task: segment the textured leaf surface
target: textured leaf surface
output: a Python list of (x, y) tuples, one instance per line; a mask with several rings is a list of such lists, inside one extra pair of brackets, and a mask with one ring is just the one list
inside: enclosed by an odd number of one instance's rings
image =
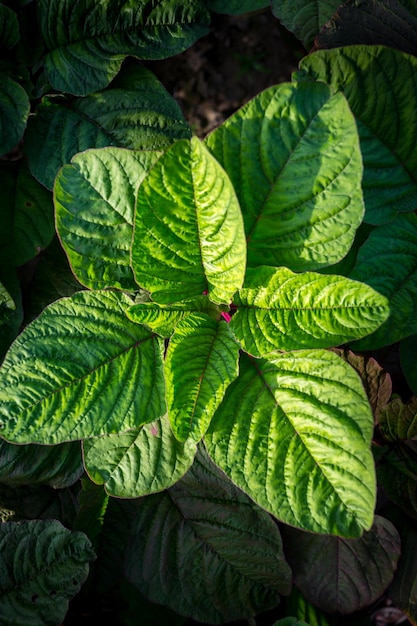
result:
[(390, 315), (386, 322), (372, 334), (354, 344), (355, 348), (359, 350), (374, 349), (394, 343), (417, 332), (417, 214), (399, 215), (393, 222), (374, 229), (359, 252), (356, 264), (349, 277), (366, 283), (388, 299), (390, 308)]
[(3, 74), (0, 74), (0, 156), (13, 149), (22, 137), (25, 129), (27, 120), (30, 110), (30, 104), (29, 99), (24, 89), (15, 81)]
[(62, 622), (68, 609), (68, 601), (77, 594), (88, 574), (88, 563), (96, 558), (88, 540), (84, 534), (67, 530), (57, 520), (35, 521), (0, 524), (0, 554), (3, 565), (0, 586), (0, 622), (6, 626), (37, 626), (41, 624), (53, 626)]
[(233, 337), (228, 324), (224, 321), (216, 321), (203, 314), (196, 313), (181, 321), (177, 326), (168, 346), (165, 363), (166, 393), (169, 419), (176, 438), (180, 441), (184, 441), (188, 438), (198, 441), (203, 437), (215, 412), (223, 398), (227, 388), (238, 375), (239, 346)]
[(239, 199), (243, 215), (248, 248), (248, 265), (286, 266), (295, 271), (316, 269), (336, 263), (348, 253), (363, 215), (363, 204), (361, 188), (362, 164), (355, 122), (343, 94), (332, 95), (327, 85), (310, 82), (271, 87), (257, 96), (207, 137), (207, 145), (230, 176)]
[(282, 22), (285, 27), (296, 35), (303, 43), (307, 51), (312, 45), (315, 37), (320, 31), (323, 26), (332, 16), (340, 4), (340, 0), (271, 0), (272, 10), (275, 16)]
[(356, 282), (341, 276), (326, 275), (310, 272), (299, 274), (285, 268), (264, 267), (247, 270), (244, 286), (233, 299), (238, 308), (231, 321), (231, 327), (245, 351), (257, 356), (263, 356), (275, 350), (290, 350), (302, 348), (324, 348), (338, 345), (352, 339), (366, 335), (385, 321), (389, 313), (387, 302), (385, 298), (362, 283)]
[(356, 373), (334, 353), (321, 350), (295, 352), (278, 355), (270, 361), (243, 356), (240, 366), (240, 376), (229, 388), (223, 401), (213, 419), (205, 439), (210, 456), (240, 488), (247, 492), (256, 502), (285, 523), (310, 531), (356, 537), (372, 525), (375, 497), (374, 467), (370, 446), (373, 429), (373, 418), (361, 383)]
[(309, 601), (328, 613), (349, 614), (371, 604), (381, 596), (392, 580), (400, 554), (400, 538), (396, 529), (387, 519), (376, 516), (371, 530), (358, 539), (345, 539), (338, 537), (320, 536), (302, 532), (289, 528), (283, 529), (287, 556), (294, 572), (294, 582)]
[(288, 594), (291, 583), (291, 573), (284, 557), (279, 531), (268, 515), (255, 506), (246, 496), (231, 484), (220, 470), (207, 460), (206, 456), (199, 455), (190, 470), (182, 480), (166, 492), (138, 501), (137, 514), (126, 553), (126, 575), (150, 600), (170, 607), (180, 614), (201, 621), (217, 624), (246, 618), (278, 605), (281, 594)]
[(160, 59), (179, 54), (208, 32), (209, 14), (199, 0), (158, 0), (150, 5), (147, 0), (138, 0), (133, 4), (128, 0), (101, 0), (98, 11), (96, 0), (86, 0), (81, 3), (76, 0), (63, 0), (58, 3), (53, 0), (39, 0), (38, 12), (43, 38), (48, 49), (48, 53), (45, 59), (45, 68), (50, 82), (56, 90), (79, 95), (85, 95), (106, 87), (118, 72), (124, 58), (129, 55), (144, 59)]
[(329, 84), (334, 91), (343, 91), (356, 118), (364, 166), (363, 189), (366, 210), (365, 218), (369, 223), (378, 224), (388, 221), (397, 215), (399, 211), (414, 211), (417, 200), (417, 154), (415, 148), (417, 133), (417, 58), (383, 46), (347, 46), (336, 50), (319, 51), (303, 59), (299, 66), (312, 77)]
[(152, 293), (153, 299), (159, 303), (166, 304), (200, 295), (206, 290), (211, 300), (216, 303), (229, 303), (236, 290), (242, 286), (245, 269), (245, 244), (243, 224), (238, 201), (229, 178), (205, 147), (196, 137), (190, 141), (181, 140), (168, 149), (155, 165), (139, 188), (132, 256), (132, 265), (138, 284)]
[(13, 48), (19, 40), (20, 37), (19, 26), (17, 15), (13, 10), (2, 4), (0, 6), (0, 44), (6, 48), (9, 49)]
[(53, 444), (132, 429), (158, 418), (165, 412), (161, 341), (142, 326), (129, 322), (124, 312), (132, 300), (118, 292), (98, 292), (80, 292), (52, 304), (22, 332), (9, 351), (0, 370), (0, 411), (1, 435), (7, 440), (18, 443)]
[(158, 152), (136, 152), (119, 148), (105, 148), (96, 150), (89, 150), (74, 157), (71, 164), (63, 167), (56, 180), (54, 191), (57, 231), (74, 273), (82, 284), (93, 289), (112, 287), (130, 290), (137, 288), (130, 265), (130, 251), (133, 234), (133, 226), (136, 196), (139, 187), (148, 171), (160, 156)]
[(134, 150), (154, 150), (166, 148), (174, 140), (191, 136), (190, 130), (178, 105), (152, 73), (147, 69), (136, 64), (124, 64), (122, 70), (108, 89), (95, 93), (83, 98), (69, 99), (59, 96), (46, 96), (29, 121), (25, 139), (25, 149), (32, 172), (46, 187), (52, 189), (55, 177), (61, 166), (70, 162), (74, 155), (89, 148), (97, 148), (109, 146), (118, 146)]
[(109, 435), (83, 442), (84, 458), (86, 469), (91, 479), (98, 484), (103, 484), (107, 493), (112, 496), (127, 498), (136, 498), (161, 491), (171, 486), (183, 476), (192, 464), (196, 451), (196, 444), (189, 440), (182, 445), (175, 439), (166, 416), (136, 430), (120, 434)]

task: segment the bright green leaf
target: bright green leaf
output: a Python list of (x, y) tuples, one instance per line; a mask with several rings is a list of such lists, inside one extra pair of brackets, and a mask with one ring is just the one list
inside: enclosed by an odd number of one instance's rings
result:
[(167, 491), (137, 501), (137, 513), (131, 529), (131, 538), (126, 551), (126, 576), (151, 601), (168, 606), (180, 614), (211, 624), (220, 624), (250, 617), (277, 605), (281, 594), (288, 594), (291, 586), (291, 572), (285, 560), (278, 528), (272, 520), (226, 478), (201, 452), (184, 478)]
[(37, 625), (54, 626), (62, 622), (68, 609), (68, 601), (76, 595), (87, 577), (89, 568), (88, 563), (96, 558), (88, 538), (83, 533), (67, 531), (58, 520), (43, 521), (37, 520), (17, 523), (9, 522), (0, 525), (0, 557), (3, 564), (0, 585), (0, 621), (4, 626), (29, 625), (33, 626)]
[(324, 25), (333, 15), (340, 5), (340, 0), (271, 0), (272, 10), (274, 14), (282, 23), (285, 27), (296, 35), (303, 43), (307, 50), (311, 47), (316, 36), (321, 30)]
[(207, 138), (207, 145), (230, 176), (240, 202), (244, 220), (248, 249), (248, 265), (252, 267), (261, 265), (286, 266), (295, 271), (316, 269), (336, 263), (348, 253), (363, 216), (363, 204), (361, 188), (362, 162), (354, 118), (342, 93), (332, 95), (327, 85), (310, 82), (294, 84), (284, 84), (267, 89), (239, 110)]
[(311, 77), (329, 84), (334, 91), (343, 91), (356, 118), (364, 166), (363, 189), (366, 210), (365, 218), (369, 223), (378, 224), (389, 221), (401, 211), (414, 211), (417, 201), (417, 153), (415, 149), (417, 137), (417, 58), (383, 46), (362, 46), (356, 45), (327, 51), (319, 51), (303, 59), (299, 66)]
[(0, 156), (4, 155), (15, 147), (21, 139), (24, 133), (28, 116), (30, 111), (30, 104), (28, 96), (25, 90), (16, 82), (4, 74), (0, 74)]
[(173, 435), (166, 416), (158, 420), (143, 426), (138, 430), (130, 431), (125, 433), (105, 436), (83, 442), (84, 458), (87, 473), (94, 482), (104, 485), (106, 492), (112, 496), (126, 498), (136, 498), (161, 491), (171, 486), (181, 478), (192, 465), (196, 451), (196, 444), (190, 440), (182, 444), (177, 441)]
[(75, 156), (70, 164), (63, 167), (57, 177), (54, 189), (57, 231), (67, 255), (73, 271), (80, 283), (92, 289), (111, 287), (125, 289), (133, 291), (136, 287), (130, 265), (130, 251), (133, 233), (133, 225), (136, 196), (139, 187), (148, 171), (160, 156), (158, 152), (136, 152), (119, 148), (104, 148), (96, 150), (90, 150)]
[(283, 522), (310, 531), (356, 537), (372, 525), (375, 500), (375, 471), (370, 446), (373, 429), (373, 417), (359, 377), (345, 362), (332, 352), (322, 350), (300, 351), (280, 354), (269, 361), (242, 356), (239, 378), (229, 387), (224, 400), (215, 414), (205, 438), (209, 454), (225, 473), (257, 503)]
[(168, 149), (149, 173), (139, 188), (132, 257), (132, 265), (138, 284), (152, 293), (153, 300), (163, 304), (167, 304), (202, 294), (206, 289), (211, 300), (216, 303), (229, 303), (235, 291), (242, 286), (245, 269), (245, 244), (243, 224), (238, 201), (229, 178), (205, 147), (196, 137), (190, 141), (181, 140)]
[(13, 344), (0, 369), (0, 409), (1, 435), (10, 442), (52, 444), (129, 430), (156, 419), (165, 412), (164, 385), (162, 366), (162, 342), (143, 327), (128, 320), (124, 312), (132, 301), (121, 292), (90, 292), (82, 291), (52, 304), (22, 332)]
[(203, 314), (196, 313), (179, 322), (169, 343), (165, 363), (166, 393), (169, 419), (176, 438), (180, 441), (184, 441), (188, 438), (198, 441), (203, 437), (215, 412), (223, 398), (227, 388), (238, 375), (239, 348), (231, 332), (228, 324), (224, 321), (216, 321)]
[(309, 272), (297, 274), (284, 267), (278, 268), (264, 266), (247, 270), (244, 287), (234, 298), (234, 303), (238, 308), (231, 321), (231, 327), (244, 350), (256, 356), (263, 356), (275, 350), (290, 350), (302, 348), (324, 348), (338, 345), (355, 338), (367, 335), (383, 323), (388, 316), (389, 310), (386, 299), (366, 285), (343, 277)]
[(136, 63), (124, 64), (121, 72), (107, 89), (83, 98), (71, 99), (60, 96), (46, 96), (36, 110), (36, 114), (29, 119), (25, 140), (25, 149), (32, 173), (47, 187), (52, 189), (55, 177), (61, 166), (70, 162), (74, 155), (89, 148), (98, 148), (108, 146), (118, 146), (134, 150), (151, 150), (164, 149), (176, 139), (190, 137), (191, 133), (178, 105), (152, 73)]
[(50, 82), (56, 90), (78, 95), (85, 95), (106, 87), (118, 72), (122, 62), (127, 55), (149, 60), (166, 58), (180, 53), (208, 32), (209, 14), (199, 0), (160, 0), (150, 5), (148, 0), (101, 0), (98, 6), (96, 0), (86, 0), (81, 3), (76, 0), (38, 0), (38, 14), (44, 40), (48, 50), (45, 60), (45, 68)]

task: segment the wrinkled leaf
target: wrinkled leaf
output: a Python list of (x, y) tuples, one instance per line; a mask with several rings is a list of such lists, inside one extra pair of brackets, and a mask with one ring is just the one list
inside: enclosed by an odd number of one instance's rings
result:
[(151, 601), (168, 606), (181, 615), (189, 616), (196, 620), (217, 624), (247, 618), (277, 605), (281, 594), (288, 594), (291, 583), (291, 573), (285, 560), (278, 528), (265, 512), (258, 508), (224, 476), (222, 472), (200, 454), (185, 477), (168, 491), (138, 501), (136, 520), (131, 530), (131, 538), (126, 553), (126, 576)]
[(226, 174), (204, 146), (196, 137), (190, 141), (181, 140), (168, 149), (149, 173), (139, 188), (132, 254), (132, 265), (138, 284), (152, 293), (153, 300), (165, 304), (200, 295), (207, 290), (211, 300), (216, 303), (229, 303), (235, 292), (243, 283), (245, 267), (245, 244), (242, 218), (235, 192)]
[(305, 597), (316, 606), (329, 613), (349, 614), (371, 604), (381, 596), (392, 580), (400, 554), (400, 538), (397, 531), (389, 520), (376, 516), (371, 530), (358, 539), (346, 539), (339, 537), (322, 536), (301, 532), (288, 527), (284, 529), (286, 553), (294, 572), (294, 583), (298, 586)]
[(52, 304), (21, 333), (7, 354), (0, 370), (0, 408), (1, 436), (12, 442), (53, 444), (132, 429), (158, 418), (165, 412), (161, 341), (142, 326), (129, 322), (124, 311), (132, 303), (128, 297), (118, 292), (104, 291), (100, 292), (80, 292)]
[(130, 251), (132, 240), (135, 205), (137, 191), (148, 171), (160, 156), (158, 152), (136, 152), (119, 148), (105, 148), (96, 150), (89, 150), (73, 157), (71, 164), (63, 167), (56, 180), (54, 191), (57, 231), (73, 271), (80, 283), (92, 289), (111, 287), (134, 291), (136, 287), (130, 265)]
[(265, 90), (243, 107), (206, 138), (206, 144), (231, 178), (242, 209), (248, 248), (248, 265), (252, 267), (260, 265), (285, 266), (295, 271), (316, 269), (336, 263), (348, 253), (363, 216), (363, 204), (361, 188), (362, 163), (354, 119), (342, 94), (332, 95), (327, 85), (310, 82), (294, 84), (285, 83)]
[(120, 434), (109, 435), (83, 442), (84, 458), (87, 473), (93, 481), (105, 487), (106, 493), (112, 496), (127, 498), (136, 498), (161, 491), (171, 486), (183, 476), (192, 464), (196, 451), (196, 444), (189, 440), (183, 444), (178, 442), (171, 431), (167, 417), (161, 419), (145, 425), (139, 429)]
[(4, 74), (0, 74), (0, 156), (12, 150), (21, 139), (23, 135), (30, 110), (30, 104), (28, 96), (25, 90), (16, 82)]
[(394, 398), (382, 411), (380, 415), (379, 425), (384, 437), (388, 441), (403, 441), (409, 439), (413, 439), (417, 437), (417, 397), (412, 397), (405, 405), (400, 398)]
[(357, 337), (367, 335), (384, 322), (389, 312), (385, 298), (362, 283), (352, 281), (342, 276), (324, 275), (312, 272), (294, 273), (285, 267), (275, 268), (265, 266), (247, 270), (244, 286), (233, 299), (238, 308), (231, 321), (231, 328), (244, 349), (255, 356), (263, 356), (275, 350), (290, 350), (302, 348), (324, 348), (339, 345)]
[(349, 365), (332, 352), (321, 350), (300, 351), (280, 354), (268, 360), (243, 357), (240, 364), (240, 377), (229, 387), (224, 400), (215, 414), (205, 438), (208, 452), (218, 466), (257, 503), (283, 522), (310, 531), (356, 537), (372, 525), (375, 500), (375, 477), (370, 445), (373, 429), (373, 417), (359, 378)]
[(296, 35), (303, 43), (307, 51), (312, 45), (315, 37), (320, 31), (322, 27), (332, 16), (340, 4), (340, 0), (271, 0), (272, 10), (275, 16), (282, 22), (285, 27)]

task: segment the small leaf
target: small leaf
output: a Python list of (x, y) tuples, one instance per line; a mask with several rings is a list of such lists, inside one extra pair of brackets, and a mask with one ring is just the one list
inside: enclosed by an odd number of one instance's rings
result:
[(211, 300), (216, 303), (229, 303), (235, 291), (242, 286), (245, 268), (245, 245), (243, 224), (239, 206), (234, 190), (226, 174), (204, 146), (196, 137), (190, 141), (181, 140), (168, 149), (155, 165), (139, 188), (132, 255), (132, 265), (138, 284), (152, 293), (153, 300), (159, 303), (166, 304), (201, 295), (206, 289)]
[(165, 364), (166, 392), (169, 420), (175, 436), (179, 441), (184, 441), (188, 438), (198, 441), (203, 437), (215, 412), (222, 400), (228, 386), (238, 375), (239, 348), (226, 322), (210, 319), (207, 315), (195, 313), (178, 323), (167, 350)]
[(181, 478), (192, 465), (196, 451), (196, 444), (189, 440), (183, 444), (179, 443), (173, 435), (167, 417), (162, 418), (135, 430), (120, 434), (109, 435), (83, 442), (84, 460), (86, 470), (92, 480), (98, 484), (104, 485), (106, 492), (112, 496), (124, 498), (136, 498), (161, 491), (171, 486)]
[(324, 25), (333, 15), (340, 4), (340, 0), (271, 0), (272, 10), (274, 14), (282, 23), (285, 27), (296, 35), (303, 43), (307, 51), (312, 45), (315, 37), (321, 30)]
[(11, 347), (0, 369), (0, 416), (2, 437), (14, 443), (30, 443), (53, 444), (132, 429), (158, 418), (165, 412), (164, 385), (162, 366), (162, 342), (143, 327), (130, 322), (125, 315), (125, 309), (132, 303), (128, 297), (118, 292), (105, 291), (101, 292), (80, 292), (52, 304), (22, 332)]
[(286, 600), (286, 609), (288, 614), (296, 615), (299, 620), (303, 620), (310, 626), (335, 626), (333, 621), (329, 621), (326, 615), (319, 609), (306, 600), (297, 588), (298, 587), (293, 586), (290, 596)]
[(4, 74), (0, 74), (0, 157), (14, 148), (21, 139), (24, 133), (28, 116), (30, 111), (30, 104), (28, 96), (25, 90), (16, 82)]
[(9, 522), (0, 525), (0, 554), (3, 565), (0, 583), (0, 622), (6, 626), (45, 624), (45, 626), (54, 626), (62, 622), (68, 609), (68, 601), (77, 594), (88, 574), (88, 563), (96, 558), (87, 537), (82, 533), (69, 531), (56, 520), (41, 521), (36, 520), (17, 523)]
[(389, 311), (385, 298), (362, 283), (350, 280), (344, 277), (308, 272), (297, 274), (284, 267), (278, 268), (264, 266), (247, 270), (244, 287), (235, 296), (234, 303), (238, 308), (231, 321), (231, 327), (245, 351), (257, 356), (263, 356), (275, 350), (290, 350), (302, 348), (324, 348), (339, 345), (357, 337), (366, 335), (386, 321)]
[(169, 490), (137, 501), (137, 512), (126, 552), (126, 576), (151, 601), (168, 606), (178, 613), (206, 623), (217, 624), (247, 618), (277, 605), (281, 594), (288, 594), (291, 583), (291, 573), (284, 556), (278, 528), (266, 513), (261, 510), (231, 483), (201, 452), (184, 478)]
[(361, 223), (364, 209), (361, 189), (362, 163), (355, 121), (345, 99), (341, 93), (333, 95), (326, 85), (310, 81), (296, 84), (282, 84), (265, 90), (243, 107), (206, 138), (206, 144), (231, 178), (242, 209), (248, 249), (248, 267), (263, 265), (285, 266), (295, 271), (312, 270), (331, 265), (341, 260), (348, 252), (353, 242), (356, 230)]
[(215, 414), (205, 438), (208, 452), (218, 466), (257, 503), (283, 522), (310, 531), (356, 537), (372, 525), (375, 500), (375, 475), (370, 446), (373, 429), (373, 417), (359, 378), (349, 365), (332, 352), (321, 350), (302, 350), (277, 355), (269, 360), (242, 357), (239, 377), (228, 389), (224, 400)]
[(119, 148), (104, 148), (96, 150), (89, 150), (73, 157), (71, 164), (63, 167), (60, 171), (55, 182), (54, 193), (57, 231), (74, 273), (81, 284), (93, 289), (112, 287), (134, 291), (137, 288), (130, 265), (130, 250), (132, 241), (135, 204), (137, 191), (148, 171), (160, 156), (159, 152), (135, 152)]
[(417, 531), (415, 523), (411, 521), (403, 514), (399, 514), (398, 509), (393, 520), (400, 534), (402, 549), (401, 557), (392, 583), (388, 591), (389, 596), (395, 605), (404, 611), (410, 619), (411, 623), (417, 623), (417, 597), (416, 593), (417, 585), (417, 561), (415, 558), (417, 547)]
[(349, 614), (370, 605), (382, 595), (392, 580), (400, 554), (400, 538), (396, 529), (387, 519), (376, 516), (371, 530), (358, 539), (346, 539), (339, 537), (322, 536), (301, 532), (288, 527), (284, 529), (286, 552), (294, 573), (294, 582), (308, 600), (321, 609), (329, 613)]

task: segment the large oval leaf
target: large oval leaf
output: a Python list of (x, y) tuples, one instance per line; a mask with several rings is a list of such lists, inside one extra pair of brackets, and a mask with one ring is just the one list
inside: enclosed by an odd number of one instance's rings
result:
[(176, 438), (180, 441), (184, 441), (188, 438), (199, 441), (204, 435), (216, 410), (223, 398), (227, 387), (238, 375), (239, 348), (226, 321), (216, 321), (203, 314), (196, 313), (179, 322), (171, 339), (167, 350), (165, 363), (166, 393), (169, 419)]
[(372, 525), (375, 500), (375, 474), (370, 445), (373, 429), (373, 417), (361, 383), (356, 373), (341, 359), (331, 352), (302, 350), (292, 353), (283, 353), (268, 361), (244, 356), (241, 361), (239, 378), (229, 387), (224, 400), (215, 414), (205, 438), (208, 451), (213, 459), (239, 487), (245, 491), (261, 506), (285, 523), (310, 531), (356, 537)]
[(281, 594), (288, 594), (291, 586), (291, 572), (285, 560), (278, 528), (264, 511), (257, 507), (240, 491), (204, 456), (200, 454), (185, 477), (168, 491), (138, 501), (136, 518), (131, 530), (131, 539), (126, 552), (126, 575), (151, 601), (170, 606), (179, 614), (189, 616), (196, 620), (217, 624), (247, 618), (277, 605)]
[(155, 165), (139, 188), (132, 255), (132, 265), (138, 284), (151, 292), (154, 300), (161, 303), (171, 303), (186, 298), (201, 295), (206, 289), (211, 300), (217, 303), (229, 303), (237, 289), (242, 286), (245, 271), (246, 249), (242, 217), (234, 190), (227, 175), (201, 142), (196, 137), (190, 141), (181, 140), (168, 149)]
[(118, 146), (134, 150), (154, 150), (166, 148), (173, 140), (190, 137), (191, 132), (177, 103), (150, 71), (136, 63), (124, 64), (121, 72), (107, 89), (83, 98), (70, 99), (59, 96), (46, 96), (29, 121), (25, 139), (25, 149), (32, 173), (47, 187), (52, 189), (55, 177), (61, 166), (69, 162), (74, 155), (89, 148), (98, 148), (108, 146)]
[(45, 60), (45, 68), (50, 82), (56, 90), (78, 95), (85, 95), (106, 87), (119, 70), (123, 60), (128, 54), (143, 59), (160, 59), (179, 54), (206, 33), (210, 15), (199, 0), (160, 0), (150, 5), (148, 0), (137, 0), (134, 4), (129, 0), (100, 0), (99, 11), (96, 0), (85, 0), (81, 3), (76, 0), (38, 0), (38, 12), (43, 38), (48, 50)]
[(8, 49), (12, 49), (20, 39), (19, 24), (16, 12), (1, 3), (0, 8), (0, 44)]
[(211, 134), (206, 141), (209, 148), (230, 176), (241, 204), (248, 247), (248, 266), (286, 266), (295, 271), (315, 269), (336, 263), (348, 253), (363, 216), (363, 205), (361, 188), (362, 162), (354, 119), (342, 94), (332, 95), (327, 85), (310, 82), (281, 85), (267, 89), (242, 108)]
[[(356, 118), (364, 166), (363, 189), (366, 210), (365, 218), (369, 223), (378, 224), (389, 221), (401, 211), (414, 211), (417, 201), (417, 154), (415, 148), (417, 136), (417, 58), (392, 49), (379, 46), (361, 46), (357, 45), (326, 51), (319, 51), (303, 59), (299, 66), (317, 80), (327, 82), (334, 91), (343, 91)], [(387, 110), (393, 113), (387, 116)]]
[(24, 330), (12, 345), (0, 369), (0, 433), (5, 439), (17, 443), (30, 443), (53, 444), (132, 429), (158, 418), (165, 412), (164, 385), (162, 366), (162, 342), (144, 327), (130, 322), (125, 315), (125, 310), (132, 300), (120, 292), (80, 292), (52, 304)]
[(176, 440), (169, 425), (168, 419), (165, 415), (159, 420), (145, 425), (139, 429), (120, 434), (109, 435), (83, 442), (84, 460), (86, 470), (92, 480), (98, 484), (103, 484), (107, 493), (112, 496), (127, 498), (136, 498), (161, 491), (171, 486), (181, 478), (191, 466), (196, 452), (196, 444), (190, 439), (183, 444)]
[(0, 73), (0, 156), (13, 149), (21, 139), (23, 135), (30, 110), (30, 104), (28, 96), (25, 90), (16, 82), (7, 76)]
[(390, 307), (390, 316), (377, 330), (367, 337), (354, 343), (356, 349), (361, 350), (374, 349), (394, 343), (417, 332), (417, 214), (408, 214), (399, 216), (392, 222), (374, 229), (365, 243), (361, 248), (358, 255), (356, 264), (350, 275), (353, 279), (363, 281), (388, 299)]
[(358, 539), (346, 539), (338, 537), (326, 537), (302, 532), (289, 528), (283, 530), (287, 555), (294, 572), (294, 581), (308, 600), (323, 610), (329, 613), (347, 614), (356, 612), (380, 598), (392, 580), (400, 554), (400, 538), (396, 529), (387, 519), (377, 516), (371, 529)]
[(89, 568), (88, 563), (96, 558), (88, 538), (82, 533), (69, 531), (56, 520), (35, 521), (17, 523), (9, 522), (0, 525), (0, 557), (3, 564), (0, 585), (0, 621), (4, 626), (29, 625), (42, 624), (46, 626), (54, 626), (62, 622), (68, 609), (68, 601), (76, 595), (87, 577)]
[(263, 356), (275, 350), (291, 350), (301, 348), (324, 348), (334, 346), (368, 334), (381, 325), (388, 318), (389, 308), (385, 298), (364, 284), (339, 276), (329, 276), (311, 272), (296, 274), (286, 268), (263, 267), (247, 270), (244, 287), (234, 298), (234, 303), (238, 308), (231, 321), (231, 328), (245, 350), (256, 356)]
[(133, 226), (136, 197), (139, 186), (149, 170), (161, 154), (153, 151), (136, 152), (117, 148), (105, 148), (96, 150), (89, 150), (74, 157), (71, 164), (63, 167), (57, 177), (54, 189), (54, 200), (56, 212), (56, 227), (64, 249), (67, 255), (73, 271), (80, 283), (92, 289), (111, 287), (132, 290), (137, 288), (130, 265), (130, 251), (133, 234)]

